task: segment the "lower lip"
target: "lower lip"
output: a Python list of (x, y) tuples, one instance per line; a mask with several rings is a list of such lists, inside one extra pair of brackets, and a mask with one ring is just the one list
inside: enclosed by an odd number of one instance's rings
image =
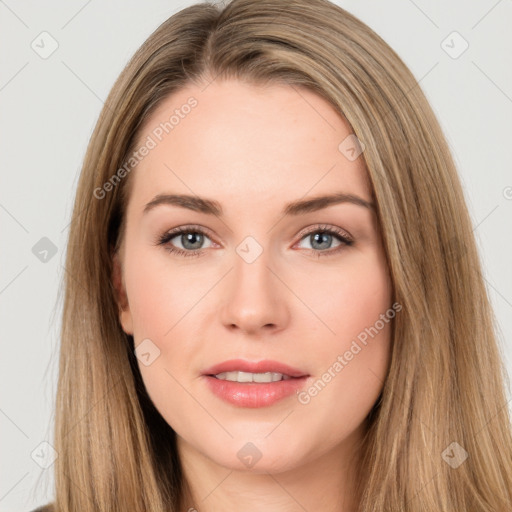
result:
[(207, 383), (214, 394), (233, 405), (241, 407), (254, 408), (269, 406), (289, 396), (296, 393), (304, 386), (307, 376), (267, 383), (241, 383), (218, 379), (212, 376), (205, 376)]

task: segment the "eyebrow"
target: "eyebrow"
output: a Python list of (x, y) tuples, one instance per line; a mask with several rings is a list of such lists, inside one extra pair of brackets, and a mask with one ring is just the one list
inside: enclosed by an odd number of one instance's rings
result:
[[(367, 209), (373, 212), (375, 211), (375, 206), (373, 202), (370, 202), (356, 195), (347, 193), (340, 192), (334, 194), (319, 196), (310, 199), (300, 200), (286, 204), (283, 210), (283, 215), (290, 215), (294, 216), (317, 211), (336, 204), (345, 203), (353, 204)], [(223, 215), (222, 207), (219, 202), (209, 199), (196, 196), (180, 194), (159, 194), (146, 204), (143, 211), (144, 214), (160, 205), (171, 205), (211, 215), (219, 216)]]

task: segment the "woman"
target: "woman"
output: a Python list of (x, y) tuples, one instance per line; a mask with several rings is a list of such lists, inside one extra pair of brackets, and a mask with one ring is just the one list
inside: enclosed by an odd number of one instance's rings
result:
[(56, 499), (46, 510), (65, 511), (306, 510), (371, 511), (503, 511), (512, 509), (512, 446), (503, 370), (470, 219), (457, 173), (442, 132), (420, 88), (401, 60), (379, 36), (344, 10), (324, 0), (234, 0), (222, 8), (204, 3), (186, 8), (163, 23), (138, 50), (113, 87), (92, 136), (78, 186), (69, 237), (55, 436)]

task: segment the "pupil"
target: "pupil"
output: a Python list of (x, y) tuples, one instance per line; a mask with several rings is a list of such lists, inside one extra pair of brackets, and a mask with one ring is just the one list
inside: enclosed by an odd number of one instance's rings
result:
[[(329, 237), (331, 237), (331, 235), (327, 233), (321, 232), (322, 233), (317, 233), (313, 235), (314, 243), (316, 243), (317, 242), (319, 238), (324, 240), (324, 242), (320, 241), (320, 246), (322, 246), (317, 248), (328, 248), (329, 244)], [(311, 245), (314, 247), (314, 244)]]
[[(182, 243), (184, 247), (192, 250), (199, 249), (202, 243), (202, 239), (203, 235), (199, 233), (188, 233), (184, 235), (182, 235)], [(191, 241), (192, 247), (186, 245)], [(195, 244), (194, 242), (195, 239)]]

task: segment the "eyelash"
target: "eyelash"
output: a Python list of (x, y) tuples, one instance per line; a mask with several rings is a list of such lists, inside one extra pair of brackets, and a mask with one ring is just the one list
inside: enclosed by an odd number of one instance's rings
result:
[[(179, 235), (186, 233), (198, 233), (210, 238), (205, 230), (199, 226), (184, 226), (170, 231), (158, 236), (156, 242), (157, 245), (162, 245), (170, 253), (186, 257), (197, 257), (203, 254), (204, 249), (199, 249), (190, 251), (186, 251), (171, 245), (169, 241)], [(320, 251), (312, 249), (307, 249), (313, 253), (318, 257), (337, 255), (345, 246), (352, 246), (354, 241), (350, 238), (342, 231), (337, 228), (331, 227), (324, 225), (319, 225), (312, 230), (301, 234), (300, 240), (315, 233), (320, 233), (334, 235), (343, 244), (332, 250), (326, 250)]]

